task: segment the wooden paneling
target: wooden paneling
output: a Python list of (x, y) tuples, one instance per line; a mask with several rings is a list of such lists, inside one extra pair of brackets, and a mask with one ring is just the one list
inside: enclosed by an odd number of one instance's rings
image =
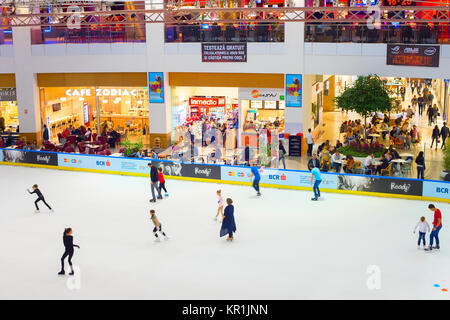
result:
[(14, 88), (16, 87), (15, 80), (15, 74), (0, 74), (0, 87), (7, 88)]
[(107, 86), (116, 87), (141, 87), (147, 86), (147, 73), (60, 73), (56, 74), (45, 73), (37, 75), (39, 87), (83, 87), (90, 86), (109, 87)]
[(187, 86), (210, 87), (242, 87), (265, 88), (284, 88), (284, 74), (248, 73), (187, 73), (169, 72), (169, 86)]

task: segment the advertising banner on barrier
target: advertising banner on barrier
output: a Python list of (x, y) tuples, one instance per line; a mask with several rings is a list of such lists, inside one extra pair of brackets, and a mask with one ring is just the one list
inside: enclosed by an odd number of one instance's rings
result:
[(423, 181), (423, 196), (426, 197), (433, 197), (437, 198), (450, 199), (450, 182), (441, 181)]
[(10, 149), (2, 149), (2, 156), (4, 162), (18, 163), (24, 163), (44, 165), (48, 165), (57, 166), (58, 164), (58, 155), (55, 153), (31, 151), (18, 150)]
[(164, 175), (209, 179), (220, 179), (221, 177), (220, 166), (186, 163), (167, 161), (156, 161), (148, 159), (139, 159), (116, 157), (94, 156), (90, 156), (71, 154), (58, 154), (58, 166), (67, 167), (102, 170), (132, 173), (149, 174), (148, 162), (150, 162), (157, 167), (162, 167)]
[[(261, 180), (260, 183), (267, 184), (304, 187), (311, 187), (310, 179), (311, 177), (311, 173), (307, 171), (295, 171), (271, 169), (264, 168), (263, 170), (260, 169)], [(222, 174), (221, 179), (227, 181), (250, 182), (252, 181), (250, 168), (237, 166), (222, 166), (221, 169)], [(322, 173), (323, 181), (321, 185), (322, 188), (337, 189), (338, 175)]]
[(394, 194), (417, 196), (422, 196), (422, 180), (403, 179), (383, 178), (369, 176), (338, 175), (338, 189), (343, 190), (359, 191)]

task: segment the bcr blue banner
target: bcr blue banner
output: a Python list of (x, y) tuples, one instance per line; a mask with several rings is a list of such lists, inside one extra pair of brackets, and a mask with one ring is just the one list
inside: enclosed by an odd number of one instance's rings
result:
[(432, 197), (439, 198), (450, 199), (450, 182), (441, 181), (425, 181), (424, 179), (423, 184), (423, 191), (422, 195), (425, 197)]

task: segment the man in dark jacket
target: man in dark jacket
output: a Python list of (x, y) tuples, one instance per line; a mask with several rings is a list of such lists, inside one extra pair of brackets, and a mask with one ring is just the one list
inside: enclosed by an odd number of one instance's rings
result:
[(44, 141), (48, 141), (49, 139), (49, 133), (48, 129), (46, 125), (44, 125), (43, 138)]
[(149, 164), (148, 162), (148, 167), (150, 168), (150, 172), (151, 188), (152, 196), (153, 198), (149, 201), (152, 202), (156, 202), (155, 194), (155, 190), (157, 191), (158, 195), (158, 199), (163, 199), (161, 195), (160, 189), (158, 187), (158, 180), (159, 182), (158, 175), (158, 171), (156, 167), (152, 165), (151, 161)]
[(448, 127), (446, 126), (446, 122), (444, 122), (440, 132), (440, 135), (442, 139), (442, 142), (441, 149), (445, 149), (446, 147), (445, 145), (446, 139), (449, 135), (449, 131), (450, 131)]
[(316, 155), (317, 154), (313, 154), (313, 156), (308, 162), (308, 169), (311, 170), (315, 167), (320, 168), (320, 162)]

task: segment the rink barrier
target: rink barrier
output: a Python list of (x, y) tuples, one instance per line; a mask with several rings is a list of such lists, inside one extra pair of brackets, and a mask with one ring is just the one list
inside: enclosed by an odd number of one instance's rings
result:
[[(0, 149), (0, 164), (66, 170), (145, 177), (149, 176), (148, 162), (152, 162), (155, 166), (162, 167), (166, 179), (172, 179), (203, 182), (222, 183), (247, 186), (252, 186), (250, 167), (223, 165), (188, 163), (165, 160), (158, 160), (81, 154), (5, 149)], [(321, 191), (337, 193), (420, 200), (440, 201), (450, 203), (450, 182), (430, 180), (421, 180), (406, 178), (334, 173), (322, 173), (323, 181), (320, 187)], [(261, 173), (260, 187), (300, 190), (313, 190), (310, 181), (311, 174), (309, 171), (262, 168)]]

